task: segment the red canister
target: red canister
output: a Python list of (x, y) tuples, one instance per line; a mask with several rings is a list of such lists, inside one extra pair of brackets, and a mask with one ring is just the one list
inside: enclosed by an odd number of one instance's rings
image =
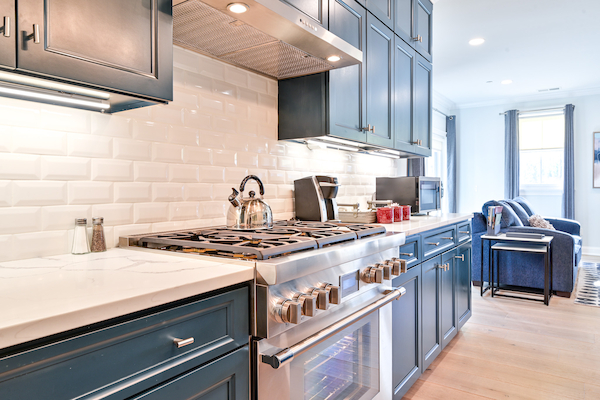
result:
[(401, 222), (403, 219), (403, 207), (398, 205), (392, 205), (391, 207), (393, 211), (394, 217), (394, 222)]
[(394, 222), (393, 216), (394, 217), (393, 211), (391, 207), (382, 207), (377, 209), (377, 219), (378, 223), (381, 223), (386, 224)]
[(406, 205), (402, 206), (403, 211), (402, 212), (403, 216), (403, 220), (410, 220), (411, 210), (411, 206), (409, 205)]

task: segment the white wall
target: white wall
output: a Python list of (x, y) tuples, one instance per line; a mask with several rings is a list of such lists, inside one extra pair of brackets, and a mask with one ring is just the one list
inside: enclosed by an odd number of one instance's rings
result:
[(395, 176), (399, 168), (397, 161), (388, 158), (331, 150), (310, 150), (304, 145), (277, 141), (277, 82), (176, 47), (174, 54), (175, 100), (169, 104), (109, 115), (4, 98), (0, 98), (0, 261), (68, 253), (71, 245), (72, 228), (76, 217), (104, 216), (109, 247), (115, 245), (120, 235), (224, 224), (228, 204), (227, 197), (247, 174), (257, 174), (266, 185), (266, 199), (278, 220), (293, 217), (293, 180), (315, 173), (337, 175), (342, 185), (339, 195), (340, 202), (365, 202), (375, 190), (375, 176)]
[(600, 189), (593, 189), (592, 184), (593, 152), (592, 148), (593, 132), (600, 131), (600, 95), (583, 96), (549, 100), (510, 103), (480, 107), (462, 108), (458, 110), (457, 127), (458, 187), (458, 208), (460, 212), (470, 212), (481, 211), (482, 204), (487, 200), (504, 198), (504, 117), (498, 114), (510, 109), (524, 110), (560, 106), (571, 103), (575, 105), (574, 117), (575, 137), (575, 218), (581, 223), (584, 253), (600, 255), (600, 214), (598, 210), (600, 203)]

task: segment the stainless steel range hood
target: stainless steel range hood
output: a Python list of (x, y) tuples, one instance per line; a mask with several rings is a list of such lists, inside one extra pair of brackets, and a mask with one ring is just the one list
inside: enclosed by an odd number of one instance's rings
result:
[[(316, 73), (361, 63), (362, 59), (362, 52), (317, 24), (301, 12), (279, 0), (243, 0), (249, 8), (244, 14), (235, 14), (226, 9), (232, 0), (173, 0), (173, 36), (175, 44), (276, 79), (282, 79)], [(327, 61), (329, 56), (337, 56), (341, 59), (335, 62)]]

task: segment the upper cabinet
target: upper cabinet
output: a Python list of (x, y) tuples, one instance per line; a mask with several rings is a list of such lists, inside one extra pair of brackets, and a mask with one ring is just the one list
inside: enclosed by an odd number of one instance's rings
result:
[(46, 76), (58, 77), (71, 81), (95, 85), (104, 88), (160, 99), (172, 100), (172, 34), (171, 2), (167, 0), (140, 0), (136, 1), (106, 0), (95, 2), (72, 0), (18, 0), (17, 69)]
[(394, 28), (394, 20), (395, 0), (366, 0), (366, 9), (370, 12), (386, 25), (389, 28), (393, 30)]
[(16, 56), (15, 51), (16, 41), (15, 4), (14, 0), (0, 0), (0, 69), (14, 69), (16, 66)]
[(416, 60), (414, 96), (414, 101), (413, 105), (414, 109), (413, 140), (413, 144), (418, 147), (413, 152), (426, 156), (431, 156), (432, 124), (432, 65), (417, 53)]
[(311, 18), (315, 22), (319, 25), (328, 30), (328, 13), (329, 9), (328, 4), (328, 0), (281, 0), (302, 12)]
[(432, 20), (433, 6), (431, 0), (397, 0), (395, 6), (395, 22), (394, 29), (395, 33), (430, 62), (432, 61)]

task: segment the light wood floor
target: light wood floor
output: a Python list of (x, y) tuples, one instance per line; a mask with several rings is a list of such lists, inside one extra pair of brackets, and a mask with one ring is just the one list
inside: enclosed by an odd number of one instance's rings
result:
[[(481, 298), (477, 287), (473, 290), (473, 315), (454, 339), (406, 394), (405, 399), (447, 400), (494, 399), (600, 399), (600, 308), (573, 304), (575, 291), (570, 299), (553, 296), (548, 307), (539, 302), (502, 298), (490, 298), (488, 292)], [(598, 258), (584, 257), (585, 261), (600, 262)]]

